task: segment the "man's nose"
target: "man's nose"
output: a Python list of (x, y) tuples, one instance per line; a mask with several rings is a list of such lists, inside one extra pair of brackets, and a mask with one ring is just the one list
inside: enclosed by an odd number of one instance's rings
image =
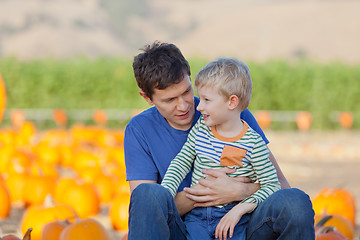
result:
[(187, 102), (186, 101), (183, 97), (181, 97), (178, 99), (177, 108), (178, 110), (183, 111), (187, 110), (188, 106)]

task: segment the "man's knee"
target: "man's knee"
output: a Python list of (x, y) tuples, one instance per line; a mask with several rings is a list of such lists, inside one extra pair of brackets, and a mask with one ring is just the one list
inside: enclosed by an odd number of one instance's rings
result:
[(152, 205), (157, 202), (162, 203), (164, 203), (168, 201), (168, 199), (172, 197), (168, 190), (159, 184), (153, 183), (142, 183), (137, 186), (133, 191), (131, 195), (131, 199), (130, 202), (141, 202), (142, 206), (148, 204)]
[(287, 212), (289, 214), (294, 215), (299, 217), (303, 216), (307, 218), (313, 217), (314, 213), (312, 206), (312, 203), (309, 196), (304, 192), (296, 188), (291, 188), (289, 189), (282, 189), (272, 195), (274, 195), (271, 202), (279, 210)]

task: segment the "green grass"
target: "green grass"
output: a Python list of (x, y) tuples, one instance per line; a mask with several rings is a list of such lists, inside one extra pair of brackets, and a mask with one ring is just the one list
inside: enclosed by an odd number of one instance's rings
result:
[[(20, 108), (73, 109), (135, 109), (149, 107), (146, 103), (138, 94), (139, 90), (135, 81), (132, 70), (132, 60), (119, 58), (100, 58), (96, 59), (78, 58), (62, 60), (51, 59), (28, 61), (20, 61), (14, 58), (0, 58), (0, 73), (3, 77), (7, 90), (8, 99), (7, 104), (8, 109)], [(360, 128), (358, 122), (360, 110), (360, 65), (349, 65), (338, 62), (323, 64), (304, 60), (296, 62), (272, 61), (262, 63), (248, 62), (254, 84), (253, 95), (250, 106), (251, 111), (262, 110), (297, 111), (303, 110), (312, 112), (314, 119), (314, 127), (321, 129), (335, 128), (334, 123), (329, 120), (329, 115), (335, 111), (352, 111), (355, 115), (355, 127)], [(204, 59), (189, 59), (193, 79), (196, 73), (209, 61)]]

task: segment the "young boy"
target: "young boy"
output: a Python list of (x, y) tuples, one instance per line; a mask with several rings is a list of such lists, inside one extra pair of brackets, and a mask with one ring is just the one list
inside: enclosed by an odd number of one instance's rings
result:
[(251, 98), (252, 88), (252, 82), (248, 67), (243, 62), (229, 58), (221, 58), (206, 65), (196, 76), (195, 85), (200, 101), (197, 109), (202, 115), (191, 130), (181, 151), (172, 161), (161, 184), (170, 191), (174, 197), (180, 184), (191, 169), (194, 162), (194, 168), (192, 176), (192, 185), (197, 184), (200, 178), (206, 177), (201, 170), (211, 168), (217, 169), (227, 167), (237, 169), (229, 176), (245, 176), (250, 178), (252, 182), (258, 181), (261, 186), (259, 190), (239, 203), (232, 203), (225, 206), (207, 207), (209, 208), (200, 207), (193, 209), (184, 219), (188, 236), (188, 239), (210, 239), (214, 238), (224, 239), (228, 237), (236, 239), (246, 239), (246, 224), (250, 217), (249, 214), (265, 199), (274, 192), (281, 188), (275, 168), (269, 159), (269, 151), (262, 137), (244, 121), (240, 119), (240, 113), (248, 107)]

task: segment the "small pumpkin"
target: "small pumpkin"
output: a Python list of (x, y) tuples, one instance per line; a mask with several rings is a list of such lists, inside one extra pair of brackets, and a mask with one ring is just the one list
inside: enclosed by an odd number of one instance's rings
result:
[(355, 230), (351, 222), (346, 218), (338, 214), (330, 215), (329, 215), (325, 213), (319, 215), (315, 215), (315, 231), (324, 226), (331, 226), (336, 228), (336, 230), (340, 232), (350, 239), (354, 238), (354, 232)]
[(312, 116), (309, 112), (303, 111), (301, 112), (299, 112), (296, 116), (296, 122), (297, 126), (300, 131), (306, 131), (310, 130), (312, 121)]
[(107, 122), (108, 118), (107, 117), (107, 113), (106, 115), (105, 111), (101, 110), (95, 110), (93, 114), (93, 118), (94, 122), (100, 125), (105, 125)]
[(65, 228), (62, 232), (60, 236), (60, 240), (100, 240), (98, 239), (105, 240), (110, 240), (110, 237), (101, 223), (100, 223), (94, 219), (87, 218), (89, 219), (83, 219), (81, 220), (79, 219)]
[(60, 240), (60, 236), (62, 231), (70, 224), (70, 222), (66, 220), (64, 221), (55, 220), (44, 225), (43, 230), (42, 228), (41, 240)]
[(0, 76), (0, 123), (1, 123), (3, 115), (5, 111), (6, 103), (6, 94), (5, 85), (3, 81), (1, 74)]
[(67, 122), (67, 117), (65, 111), (61, 109), (58, 109), (54, 110), (53, 114), (53, 118), (55, 122), (59, 127), (63, 127), (66, 126)]
[(267, 111), (258, 111), (256, 114), (256, 119), (258, 123), (262, 129), (266, 129), (270, 127), (271, 123), (271, 116), (269, 112)]
[(0, 218), (5, 218), (9, 215), (11, 208), (11, 201), (9, 192), (7, 188), (3, 182), (0, 182)]
[(346, 129), (350, 129), (352, 127), (353, 123), (353, 114), (350, 112), (341, 112), (339, 116), (339, 122), (342, 127)]

